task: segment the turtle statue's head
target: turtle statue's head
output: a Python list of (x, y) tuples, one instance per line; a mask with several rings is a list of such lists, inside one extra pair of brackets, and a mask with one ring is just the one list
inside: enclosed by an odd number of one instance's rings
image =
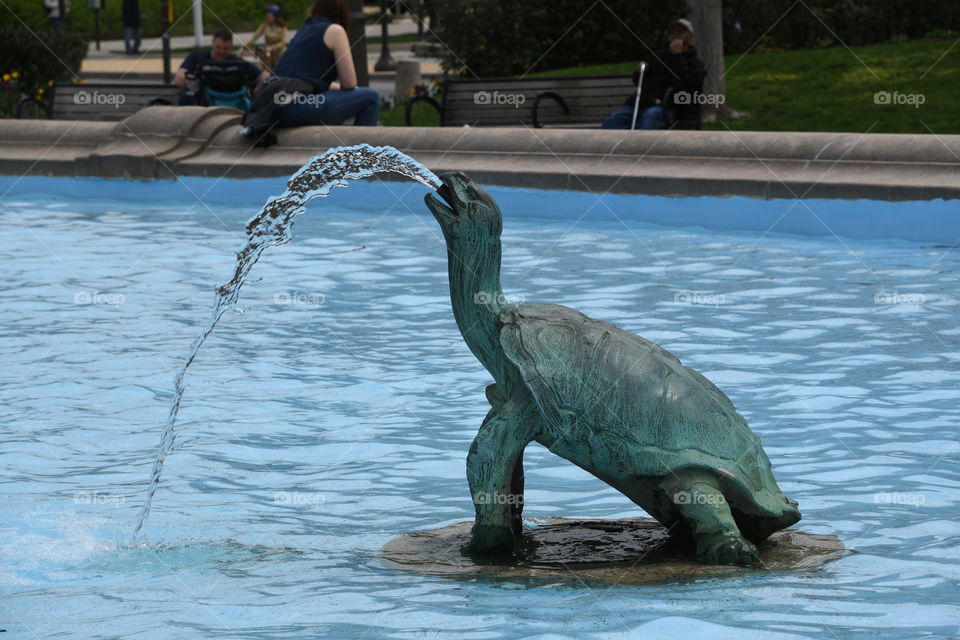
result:
[(499, 238), (502, 230), (502, 219), (500, 211), (496, 203), (486, 191), (461, 172), (451, 172), (441, 176), (442, 185), (437, 192), (443, 202), (432, 193), (427, 194), (425, 202), (448, 238), (467, 238), (476, 239), (486, 237)]

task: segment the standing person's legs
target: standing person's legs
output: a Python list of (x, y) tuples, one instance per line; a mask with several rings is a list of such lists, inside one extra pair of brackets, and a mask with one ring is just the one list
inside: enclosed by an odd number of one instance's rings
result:
[(134, 43), (134, 47), (133, 49), (134, 53), (139, 53), (142, 41), (142, 26), (135, 28)]
[(132, 54), (134, 51), (131, 42), (133, 38), (133, 33), (134, 29), (132, 27), (124, 26), (123, 29), (123, 36), (125, 51), (126, 54)]
[(280, 116), (280, 127), (306, 126), (322, 124), (339, 125), (351, 117), (355, 118), (355, 126), (376, 126), (379, 121), (380, 97), (378, 92), (368, 87), (360, 87), (349, 91), (338, 90), (307, 96), (283, 107)]

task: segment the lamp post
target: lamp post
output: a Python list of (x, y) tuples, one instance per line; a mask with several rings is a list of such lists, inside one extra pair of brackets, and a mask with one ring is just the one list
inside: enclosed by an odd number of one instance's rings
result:
[(87, 6), (94, 14), (95, 38), (97, 51), (101, 51), (100, 30), (100, 23), (99, 19), (100, 11), (102, 8), (102, 0), (87, 0)]
[(423, 16), (425, 13), (424, 9), (426, 4), (424, 0), (419, 0), (416, 5), (416, 10), (415, 17), (417, 24), (417, 40), (419, 41), (423, 39), (424, 35), (424, 20)]
[(172, 82), (171, 63), (170, 26), (173, 20), (173, 9), (172, 0), (161, 0), (161, 12), (162, 40), (163, 64), (163, 83), (168, 85)]
[(397, 68), (396, 62), (392, 57), (389, 50), (388, 17), (386, 6), (386, 0), (380, 0), (381, 12), (381, 30), (382, 44), (380, 57), (374, 67), (376, 71), (391, 71)]
[(363, 10), (363, 0), (349, 0), (349, 39), (353, 60), (357, 75), (357, 86), (369, 86), (369, 79), (367, 59), (367, 49), (365, 31), (365, 16)]

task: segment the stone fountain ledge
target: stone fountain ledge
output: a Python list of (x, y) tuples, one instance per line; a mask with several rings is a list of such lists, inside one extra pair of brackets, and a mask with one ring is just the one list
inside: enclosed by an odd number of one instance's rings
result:
[(309, 158), (333, 146), (363, 143), (394, 146), (436, 171), (461, 170), (483, 183), (512, 187), (675, 196), (743, 196), (759, 198), (860, 198), (897, 201), (960, 197), (960, 135), (697, 131), (623, 131), (497, 128), (309, 127), (279, 131), (279, 144), (266, 150), (253, 148), (239, 135), (240, 113), (232, 109), (160, 106), (147, 108), (119, 123), (36, 120), (0, 120), (0, 175), (101, 176), (144, 180), (191, 176), (245, 178), (290, 175)]

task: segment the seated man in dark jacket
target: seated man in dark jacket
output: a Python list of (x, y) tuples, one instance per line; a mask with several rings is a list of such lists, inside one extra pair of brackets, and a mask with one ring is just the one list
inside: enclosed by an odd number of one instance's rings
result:
[[(669, 30), (669, 47), (656, 52), (648, 64), (644, 75), (635, 128), (646, 129), (658, 129), (671, 126), (676, 122), (694, 123), (699, 121), (699, 104), (698, 99), (706, 73), (703, 65), (691, 43), (693, 38), (693, 26), (688, 20), (680, 19), (671, 24)], [(601, 126), (606, 129), (629, 129), (634, 116), (635, 95), (629, 98), (625, 105), (606, 118)], [(633, 73), (633, 82), (637, 84), (640, 74), (640, 64)]]
[(199, 81), (191, 77), (197, 74), (203, 65), (210, 62), (225, 63), (236, 63), (247, 85), (255, 85), (270, 76), (269, 72), (261, 69), (233, 53), (233, 34), (228, 29), (221, 27), (214, 31), (211, 50), (195, 50), (185, 58), (173, 80), (174, 84), (185, 89), (179, 100), (179, 105), (190, 105), (203, 104), (202, 94)]

